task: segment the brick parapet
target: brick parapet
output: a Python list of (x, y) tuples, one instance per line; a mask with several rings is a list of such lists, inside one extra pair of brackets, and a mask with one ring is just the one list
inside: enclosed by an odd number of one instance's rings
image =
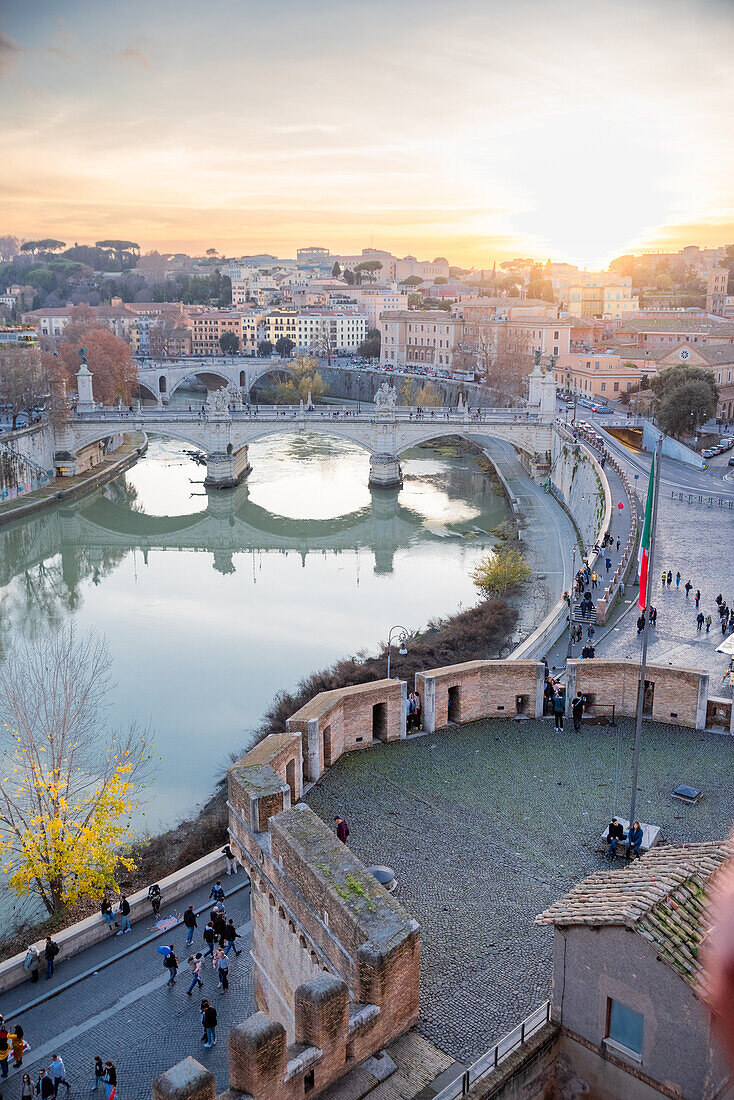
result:
[(430, 670), (416, 674), (416, 687), (423, 700), (423, 727), (429, 732), (446, 727), (451, 722), (465, 723), (489, 717), (542, 717), (543, 708), (544, 664), (537, 661), (518, 661), (510, 659), (501, 661), (484, 660), (472, 661)]
[[(645, 717), (660, 722), (700, 730), (706, 727), (709, 680), (709, 674), (704, 671), (653, 664), (647, 664), (646, 682), (652, 685), (652, 695)], [(616, 716), (635, 716), (637, 707), (640, 673), (639, 662), (632, 660), (586, 660), (572, 659), (567, 662), (567, 709), (578, 691), (596, 704), (614, 705)]]

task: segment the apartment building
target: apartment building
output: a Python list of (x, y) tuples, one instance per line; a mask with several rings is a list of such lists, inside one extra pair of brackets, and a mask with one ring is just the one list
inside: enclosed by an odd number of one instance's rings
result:
[(408, 293), (405, 289), (368, 286), (349, 287), (349, 296), (353, 298), (359, 308), (359, 312), (366, 317), (368, 328), (378, 328), (380, 315), (386, 311), (408, 310)]
[(297, 319), (299, 315), (297, 309), (287, 308), (276, 308), (257, 316), (257, 341), (268, 341), (274, 346), (280, 338), (284, 337), (290, 339), (295, 347), (298, 343), (298, 326)]
[(191, 331), (191, 350), (194, 355), (222, 355), (220, 339), (225, 332), (232, 332), (239, 338), (239, 354), (253, 355), (257, 354), (258, 332), (256, 315), (252, 312), (232, 310), (207, 310), (191, 314), (188, 318), (188, 325)]
[(367, 319), (363, 313), (355, 311), (318, 309), (301, 311), (297, 317), (297, 327), (296, 350), (300, 353), (320, 350), (323, 355), (327, 349), (331, 353), (355, 353), (366, 337)]
[(420, 365), (431, 365), (434, 369), (452, 371), (454, 364), (454, 357), (459, 348), (464, 324), (460, 318), (445, 311), (419, 311), (399, 310), (383, 312), (379, 320), (381, 336), (381, 352), (380, 361), (382, 366), (398, 369)]
[(558, 316), (558, 310), (554, 303), (539, 299), (525, 299), (502, 296), (488, 297), (472, 297), (458, 303), (453, 312), (463, 317), (467, 323), (477, 323), (493, 317), (503, 317), (510, 320), (531, 318), (554, 319)]
[(644, 374), (649, 377), (655, 374), (656, 366), (654, 362), (647, 364), (643, 367), (633, 364), (618, 354), (596, 351), (582, 355), (574, 354), (560, 356), (553, 369), (554, 378), (558, 387), (588, 397), (598, 398), (603, 401), (617, 398), (623, 392), (629, 391), (639, 384)]
[[(64, 307), (46, 307), (22, 314), (22, 322), (35, 325), (40, 335), (56, 339), (62, 336), (73, 315), (74, 306), (68, 305)], [(131, 333), (137, 319), (136, 315), (118, 298), (112, 300), (111, 304), (85, 308), (90, 310), (95, 319), (104, 323), (117, 336), (131, 342)]]
[(654, 350), (659, 352), (670, 350), (684, 343), (699, 345), (734, 343), (734, 323), (725, 320), (694, 313), (685, 312), (672, 316), (649, 318), (634, 318), (623, 321), (618, 328), (615, 339), (622, 344), (629, 344), (637, 348)]
[(728, 295), (729, 268), (715, 267), (707, 272), (706, 313), (729, 318), (734, 318), (734, 295)]
[(631, 277), (618, 276), (615, 282), (610, 282), (607, 278), (593, 279), (571, 285), (563, 296), (571, 313), (580, 316), (594, 317), (610, 320), (620, 319), (639, 312), (639, 298), (632, 295)]

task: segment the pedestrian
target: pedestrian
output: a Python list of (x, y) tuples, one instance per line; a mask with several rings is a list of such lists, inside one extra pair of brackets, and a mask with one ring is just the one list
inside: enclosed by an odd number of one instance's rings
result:
[(586, 700), (584, 696), (579, 692), (578, 692), (572, 703), (573, 726), (575, 731), (579, 731), (582, 722), (584, 705)]
[(118, 913), (122, 918), (122, 923), (119, 930), (115, 935), (121, 935), (132, 930), (129, 919), (130, 909), (130, 905), (125, 895), (121, 893), (118, 908)]
[(614, 858), (616, 854), (616, 850), (618, 841), (624, 839), (624, 829), (615, 816), (610, 824), (608, 830), (607, 838), (609, 845), (606, 854)]
[(716, 604), (720, 607), (723, 601), (723, 597), (721, 593), (719, 594), (718, 594), (715, 600)]
[(645, 615), (644, 611), (638, 616), (637, 623), (637, 632), (638, 636), (643, 632), (645, 625)]
[(696, 621), (697, 621), (697, 630), (700, 632), (704, 623), (704, 617), (703, 613), (699, 611)]
[(54, 961), (59, 952), (59, 948), (49, 935), (46, 940), (44, 955), (46, 966), (46, 979), (48, 980), (53, 976), (55, 964)]
[(162, 897), (160, 887), (158, 884), (152, 884), (148, 890), (148, 896), (152, 909), (154, 917), (157, 917), (160, 909)]
[(57, 1096), (59, 1085), (64, 1084), (67, 1090), (67, 1096), (70, 1090), (70, 1085), (66, 1077), (66, 1073), (64, 1063), (60, 1055), (55, 1053), (49, 1067), (49, 1071), (53, 1081), (53, 1095)]
[(689, 578), (686, 583), (684, 587), (685, 589), (686, 597), (687, 599), (692, 588), (693, 587), (691, 582)]
[(0, 1028), (0, 1073), (4, 1079), (8, 1076), (9, 1064), (9, 1060), (11, 1052), (11, 1036), (3, 1024)]
[(676, 574), (676, 588), (680, 588), (681, 575), (679, 571)]
[(105, 1078), (106, 1100), (114, 1100), (116, 1091), (117, 1079), (117, 1074), (116, 1067), (112, 1061), (108, 1060), (105, 1063)]
[(551, 676), (548, 676), (546, 680), (544, 691), (544, 699), (545, 709), (549, 714), (553, 714), (553, 700), (555, 693), (555, 687), (554, 682)]
[(563, 717), (565, 706), (565, 696), (560, 689), (554, 694), (553, 707), (555, 726), (556, 729), (563, 729)]
[(210, 919), (205, 928), (203, 934), (203, 938), (204, 942), (207, 946), (207, 950), (204, 954), (204, 958), (214, 954), (214, 949), (215, 933), (212, 921)]
[(346, 820), (338, 816), (333, 819), (336, 825), (336, 834), (338, 838), (342, 843), (346, 844), (348, 836), (351, 834)]
[(672, 583), (672, 571), (668, 569), (667, 578), (667, 586), (670, 587)]
[(606, 571), (607, 573), (611, 570), (612, 562), (610, 557), (606, 557), (605, 561)]
[(650, 624), (654, 626), (656, 624), (657, 616), (657, 611), (656, 607), (651, 605), (649, 612), (649, 616)]
[(94, 1083), (91, 1091), (96, 1091), (100, 1084), (100, 1083), (104, 1084), (105, 1076), (105, 1068), (101, 1058), (98, 1054), (94, 1059)]
[(31, 982), (37, 982), (39, 978), (40, 955), (38, 951), (34, 945), (29, 945), (24, 961), (24, 970), (30, 973), (30, 978)]
[(722, 616), (721, 619), (721, 628), (722, 636), (726, 636), (727, 630), (728, 620), (726, 616)]
[(617, 537), (616, 542), (616, 550), (618, 554), (620, 550), (620, 543), (621, 545), (620, 539), (621, 538)]
[(175, 984), (178, 965), (178, 960), (174, 951), (174, 945), (170, 944), (168, 953), (165, 955), (163, 965), (169, 972), (169, 978), (167, 985), (171, 986)]
[(661, 583), (664, 588), (666, 584), (667, 575), (665, 570), (663, 570), (661, 577)]
[(29, 1073), (24, 1073), (22, 1078), (21, 1087), (21, 1100), (28, 1100), (33, 1097), (33, 1093), (34, 1091), (32, 1082)]
[(220, 987), (223, 993), (228, 990), (228, 974), (229, 964), (225, 953), (223, 949), (219, 948), (215, 953), (213, 961), (213, 968), (215, 969)]
[(27, 1044), (24, 1039), (24, 1032), (21, 1025), (15, 1025), (14, 1029), (10, 1036), (11, 1040), (11, 1045), (14, 1061), (14, 1068), (19, 1068), (22, 1064), (25, 1049)]
[(242, 951), (236, 949), (235, 942), (239, 935), (235, 928), (234, 922), (231, 918), (227, 924), (224, 933), (224, 938), (226, 945), (225, 954), (229, 955), (229, 950), (233, 950), (238, 958)]
[(591, 575), (591, 581), (592, 589), (596, 589), (598, 586), (598, 574), (594, 571)]
[(632, 856), (632, 851), (637, 858), (640, 858), (640, 848), (643, 838), (643, 831), (639, 821), (634, 821), (632, 826), (629, 831), (625, 857), (629, 860)]
[(700, 603), (701, 595), (700, 590), (697, 590), (695, 594), (695, 604), (696, 608), (698, 608)]
[(183, 922), (187, 929), (187, 934), (186, 945), (190, 946), (193, 940), (194, 931), (197, 927), (196, 915), (192, 904), (184, 911)]
[(237, 875), (237, 862), (234, 854), (228, 842), (222, 850), (222, 854), (225, 856), (227, 869), (226, 872), (227, 875), (233, 874)]
[(217, 880), (210, 891), (209, 900), (213, 899), (218, 902), (224, 899), (224, 890), (221, 884), (221, 880)]
[(212, 913), (211, 917), (215, 935), (219, 943), (220, 948), (224, 948), (224, 936), (226, 929), (226, 920), (223, 914), (215, 909)]
[(45, 1068), (41, 1068), (35, 1090), (38, 1096), (43, 1100), (48, 1100), (48, 1098), (55, 1096), (53, 1081)]
[(191, 996), (195, 985), (203, 989), (203, 982), (201, 978), (201, 974), (203, 962), (203, 957), (201, 953), (189, 955), (188, 963), (192, 976), (191, 983), (187, 991), (187, 995)]
[(206, 998), (201, 1003), (201, 1020), (204, 1033), (204, 1046), (208, 1048), (216, 1044), (216, 1037), (217, 1015), (216, 1010)]
[(113, 922), (115, 930), (120, 928), (119, 923), (114, 919), (112, 905), (106, 896), (103, 896), (100, 906), (100, 911), (108, 926), (111, 932), (113, 932)]
[(712, 623), (712, 618), (710, 614), (708, 614), (705, 619), (706, 629), (706, 633), (710, 632), (710, 628)]

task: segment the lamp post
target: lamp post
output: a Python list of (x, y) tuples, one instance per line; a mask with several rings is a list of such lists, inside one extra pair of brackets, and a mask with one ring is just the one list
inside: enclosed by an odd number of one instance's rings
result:
[(391, 627), (388, 635), (387, 656), (387, 679), (390, 679), (391, 652), (391, 648), (393, 636), (395, 634), (400, 643), (398, 651), (400, 655), (407, 655), (407, 650), (405, 643), (410, 635), (407, 629), (399, 625)]
[(576, 545), (572, 545), (572, 571), (571, 582), (569, 590), (569, 623), (568, 632), (567, 657), (567, 661), (572, 657), (572, 640), (573, 618), (573, 595), (575, 580), (575, 571)]

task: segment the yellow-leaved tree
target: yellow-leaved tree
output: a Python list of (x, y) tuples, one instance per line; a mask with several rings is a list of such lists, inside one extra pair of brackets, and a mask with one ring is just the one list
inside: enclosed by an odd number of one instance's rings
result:
[(15, 646), (0, 669), (0, 703), (2, 758), (0, 781), (0, 850), (10, 890), (19, 896), (36, 895), (52, 914), (85, 896), (98, 896), (107, 886), (117, 890), (116, 872), (120, 866), (133, 870), (134, 864), (124, 851), (132, 837), (132, 819), (151, 769), (150, 736), (133, 722), (124, 734), (104, 732), (109, 704), (111, 659), (104, 641), (92, 632), (80, 639), (71, 626)]

